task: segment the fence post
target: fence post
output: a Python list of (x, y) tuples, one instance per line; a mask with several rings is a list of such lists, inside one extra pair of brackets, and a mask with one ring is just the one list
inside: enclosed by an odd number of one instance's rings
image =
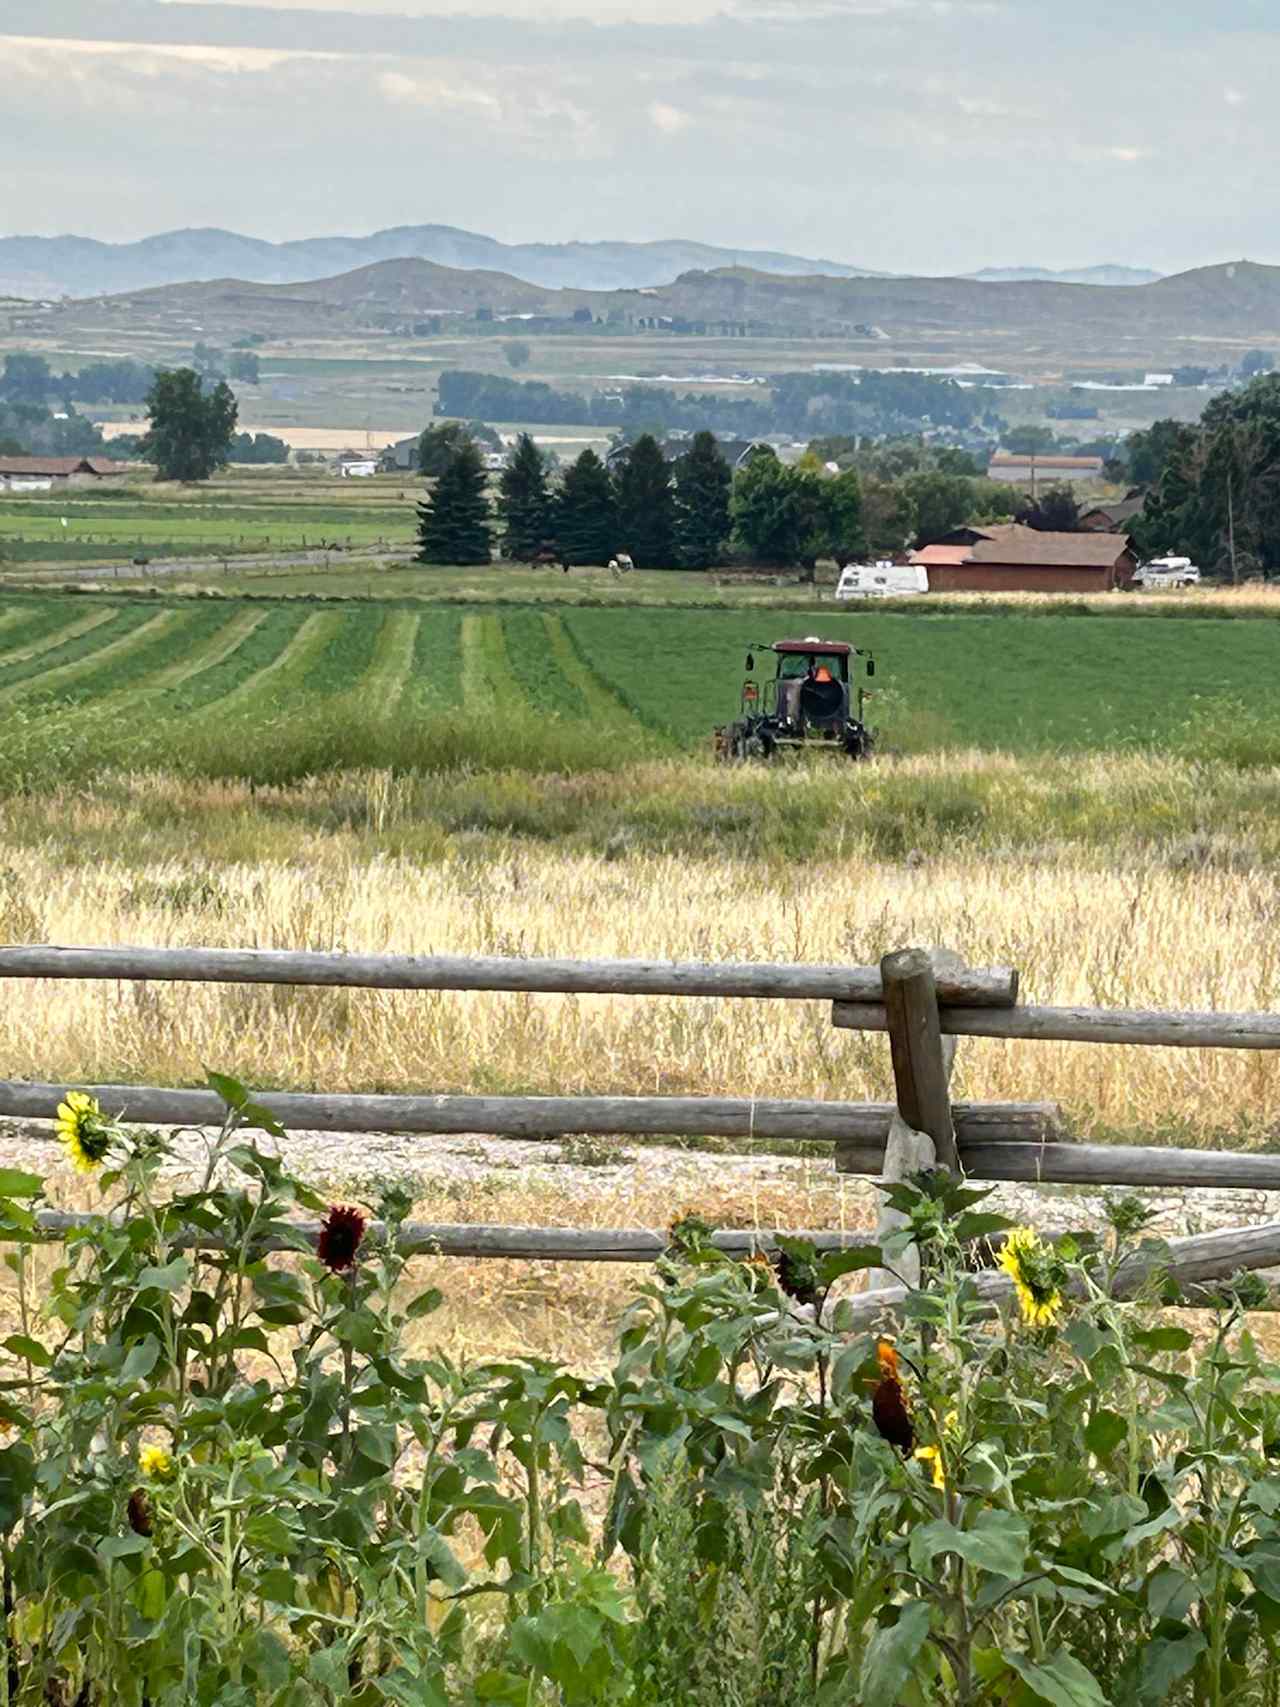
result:
[[(886, 1142), (882, 1179), (891, 1184), (937, 1164), (958, 1173), (959, 1165), (949, 1087), (956, 1041), (941, 1034), (934, 972), (961, 969), (960, 957), (950, 951), (910, 949), (884, 955), (880, 965), (895, 1084), (897, 1109)], [(896, 1257), (896, 1272), (872, 1271), (868, 1283), (870, 1289), (903, 1282), (914, 1287), (920, 1280), (920, 1253), (914, 1246)], [(905, 1224), (906, 1216), (886, 1203), (880, 1214), (876, 1240), (881, 1241)]]

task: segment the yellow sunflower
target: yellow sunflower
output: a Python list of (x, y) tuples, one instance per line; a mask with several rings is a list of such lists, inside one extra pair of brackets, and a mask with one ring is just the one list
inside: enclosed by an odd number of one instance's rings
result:
[(100, 1166), (110, 1146), (114, 1131), (113, 1123), (104, 1116), (98, 1100), (84, 1092), (71, 1091), (57, 1107), (56, 1134), (77, 1172), (91, 1174)]
[(941, 1447), (936, 1445), (927, 1445), (916, 1448), (913, 1457), (929, 1466), (933, 1486), (940, 1491), (946, 1491), (947, 1484)]
[(1061, 1288), (1062, 1269), (1050, 1246), (1046, 1245), (1030, 1227), (1013, 1228), (1007, 1235), (999, 1259), (999, 1265), (1012, 1280), (1024, 1322), (1035, 1329), (1055, 1326), (1065, 1303)]
[(138, 1461), (141, 1472), (148, 1477), (158, 1479), (165, 1479), (172, 1473), (173, 1463), (171, 1455), (167, 1449), (158, 1445), (144, 1445), (139, 1452)]

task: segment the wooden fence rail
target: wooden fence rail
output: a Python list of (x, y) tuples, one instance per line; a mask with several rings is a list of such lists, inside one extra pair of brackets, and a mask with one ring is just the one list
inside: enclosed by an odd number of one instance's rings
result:
[[(493, 991), (847, 1001), (874, 1005), (883, 995), (880, 968), (863, 966), (550, 959), (539, 958), (379, 955), (232, 949), (170, 949), (36, 945), (0, 948), (0, 978), (63, 978), (134, 981), (224, 982), (405, 990)], [(1010, 1005), (1017, 999), (1017, 974), (1009, 968), (964, 970), (939, 985), (939, 1000), (971, 1007)]]
[[(1280, 1049), (1280, 1015), (1256, 1013), (1120, 1010), (1086, 1007), (1009, 1006), (1000, 1009), (945, 1004), (940, 1000), (940, 1031), (945, 1036), (1179, 1047), (1200, 1047), (1257, 1050)], [(833, 1021), (837, 1028), (883, 1032), (892, 1030), (885, 1006), (838, 1000), (833, 1006)]]
[[(842, 1140), (882, 1149), (894, 1114), (893, 1104), (689, 1097), (524, 1097), (318, 1093), (263, 1093), (255, 1097), (287, 1127), (326, 1132), (394, 1132), (427, 1135), (485, 1134), (534, 1139), (555, 1139), (568, 1134)], [(111, 1114), (143, 1125), (218, 1126), (226, 1110), (212, 1091), (111, 1084), (85, 1086)], [(1031, 1143), (1062, 1135), (1061, 1115), (1055, 1104), (956, 1104), (957, 1128), (964, 1140)], [(65, 1092), (64, 1085), (0, 1080), (0, 1115), (49, 1120)]]
[[(1280, 1048), (1280, 1014), (1139, 1011), (1018, 1005), (1018, 973), (1010, 968), (970, 969), (953, 955), (906, 950), (868, 966), (361, 955), (264, 950), (33, 946), (0, 947), (0, 978), (234, 983), (415, 991), (446, 990), (829, 1001), (836, 1027), (890, 1033), (895, 1103), (700, 1097), (526, 1097), (262, 1093), (259, 1099), (286, 1127), (326, 1132), (481, 1133), (550, 1141), (571, 1134), (831, 1141), (839, 1170), (895, 1178), (921, 1163), (911, 1157), (953, 1161), (975, 1179), (1093, 1185), (1230, 1187), (1280, 1191), (1280, 1155), (1073, 1143), (1056, 1106), (1045, 1102), (951, 1102), (949, 1084), (956, 1039), (965, 1036), (1257, 1050)], [(405, 1230), (413, 1248), (455, 1255), (650, 1261), (664, 1248), (662, 1236), (644, 1229), (547, 1229), (432, 1226)], [(143, 1124), (208, 1127), (220, 1123), (223, 1106), (210, 1091), (102, 1084), (91, 1088), (109, 1113)], [(1178, 1260), (1195, 1280), (1280, 1263), (1280, 1224), (1178, 1243)], [(59, 1085), (0, 1080), (0, 1115), (48, 1120), (65, 1090)], [(725, 1250), (767, 1248), (771, 1236), (757, 1232), (719, 1235)], [(59, 1237), (84, 1219), (45, 1211), (39, 1220), (42, 1236)], [(858, 1307), (893, 1311), (894, 1288), (881, 1286)], [(867, 1235), (822, 1234), (819, 1244), (856, 1242)]]

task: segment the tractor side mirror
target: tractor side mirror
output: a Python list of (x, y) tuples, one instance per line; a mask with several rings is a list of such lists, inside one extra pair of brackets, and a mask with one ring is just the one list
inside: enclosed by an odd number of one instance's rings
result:
[(869, 679), (875, 676), (875, 662), (873, 658), (868, 658), (866, 665), (866, 674)]
[(754, 669), (755, 662), (753, 653), (749, 652), (746, 656), (745, 665), (745, 670), (751, 673)]

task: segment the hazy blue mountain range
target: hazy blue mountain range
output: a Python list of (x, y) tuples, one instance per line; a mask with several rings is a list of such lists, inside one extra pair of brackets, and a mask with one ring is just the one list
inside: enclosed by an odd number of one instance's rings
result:
[(686, 270), (740, 266), (781, 275), (880, 276), (839, 262), (675, 240), (638, 243), (618, 241), (507, 245), (489, 237), (442, 225), (394, 227), (365, 237), (326, 237), (274, 243), (216, 229), (194, 229), (164, 233), (131, 243), (111, 244), (77, 236), (0, 238), (0, 293), (25, 297), (86, 296), (133, 291), (162, 285), (230, 278), (259, 283), (297, 283), (333, 276), (385, 260), (422, 259), (455, 269), (498, 271), (548, 288), (611, 289), (666, 285)]
[(1164, 275), (1148, 269), (1125, 266), (1103, 264), (1079, 268), (1055, 271), (1037, 267), (989, 267), (964, 276), (982, 282), (1047, 282), (1112, 286), (1137, 286), (1154, 283)]
[[(440, 224), (390, 228), (362, 237), (322, 237), (275, 243), (213, 228), (166, 232), (134, 242), (114, 244), (78, 236), (0, 238), (0, 295), (36, 298), (122, 293), (172, 284), (233, 278), (248, 282), (290, 284), (331, 277), (386, 260), (421, 259), (454, 269), (499, 272), (543, 287), (594, 290), (646, 288), (668, 285), (686, 271), (737, 268), (781, 276), (824, 276), (834, 278), (885, 278), (886, 272), (781, 252), (736, 249), (684, 240), (506, 244), (489, 237)], [(1057, 273), (1035, 268), (988, 269), (971, 277), (994, 281), (1041, 281), (1140, 285), (1160, 276), (1137, 268), (1102, 266)]]

